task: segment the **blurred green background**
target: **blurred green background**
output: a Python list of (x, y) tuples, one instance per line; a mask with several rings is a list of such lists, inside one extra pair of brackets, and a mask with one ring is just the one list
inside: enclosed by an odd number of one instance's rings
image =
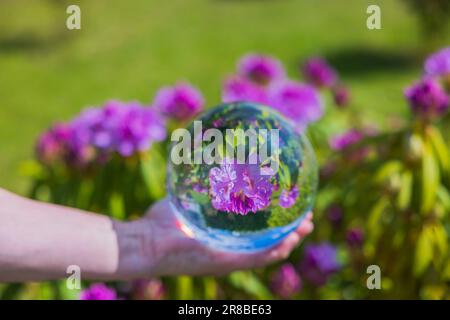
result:
[[(34, 0), (0, 0), (0, 186), (21, 193), (26, 192), (28, 178), (21, 175), (21, 163), (32, 157), (34, 138), (54, 121), (69, 119), (84, 107), (99, 104), (110, 98), (125, 100), (137, 99), (149, 104), (157, 87), (181, 80), (188, 80), (200, 88), (205, 95), (209, 106), (217, 104), (220, 98), (220, 84), (223, 77), (234, 70), (237, 59), (245, 53), (254, 51), (274, 55), (285, 63), (290, 75), (297, 78), (299, 61), (313, 55), (322, 55), (337, 68), (344, 81), (352, 90), (354, 105), (370, 119), (382, 124), (392, 120), (385, 115), (406, 114), (407, 110), (401, 90), (422, 72), (423, 38), (416, 18), (403, 1), (322, 0), (318, 1), (274, 0), (179, 0), (163, 1), (135, 0), (131, 1), (111, 0), (82, 1)], [(65, 27), (66, 7), (70, 4), (79, 4), (81, 8), (82, 29), (70, 31)], [(366, 9), (369, 4), (377, 4), (381, 7), (382, 30), (368, 30), (366, 26)], [(447, 32), (441, 43), (449, 43), (450, 32)]]

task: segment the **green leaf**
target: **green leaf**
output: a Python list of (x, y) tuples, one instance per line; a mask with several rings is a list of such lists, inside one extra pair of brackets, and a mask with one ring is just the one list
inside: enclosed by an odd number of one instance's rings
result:
[(34, 160), (28, 160), (22, 162), (19, 167), (19, 173), (21, 176), (28, 177), (35, 179), (41, 179), (45, 177), (44, 168), (40, 163)]
[(21, 292), (24, 288), (24, 284), (18, 283), (13, 283), (11, 284), (6, 284), (1, 288), (0, 295), (0, 300), (12, 300), (17, 299)]
[(201, 193), (193, 191), (189, 193), (193, 199), (194, 200), (198, 203), (201, 204), (206, 204), (210, 202), (210, 201), (209, 197), (207, 193)]
[(194, 298), (194, 295), (193, 280), (191, 277), (187, 276), (180, 276), (176, 278), (177, 288), (177, 299), (182, 300), (189, 300)]
[(166, 172), (165, 161), (157, 150), (152, 149), (151, 152), (143, 155), (141, 161), (141, 166), (142, 174), (150, 196), (154, 199), (159, 199), (163, 197), (165, 193), (165, 176)]
[(431, 144), (436, 153), (437, 158), (444, 172), (450, 173), (450, 150), (442, 136), (439, 130), (432, 126), (426, 128), (429, 139), (430, 137)]
[(448, 258), (446, 263), (445, 265), (444, 263), (445, 267), (443, 274), (443, 279), (446, 280), (450, 280), (450, 258)]
[(435, 158), (430, 145), (426, 143), (424, 147), (424, 152), (422, 160), (422, 199), (421, 212), (426, 214), (430, 212), (434, 205), (436, 200), (436, 196), (440, 183), (439, 173), (439, 169)]
[(109, 210), (111, 215), (115, 218), (120, 220), (124, 220), (126, 216), (126, 214), (124, 204), (123, 197), (121, 194), (115, 192), (115, 193), (111, 194), (110, 198), (109, 199)]
[(203, 278), (204, 292), (204, 298), (209, 300), (213, 300), (217, 298), (217, 285), (216, 280), (212, 277), (205, 277)]
[(425, 226), (422, 229), (417, 242), (416, 246), (413, 271), (416, 276), (420, 276), (427, 268), (431, 262), (433, 257), (433, 236), (429, 228)]
[(382, 227), (380, 223), (381, 218), (384, 211), (388, 205), (389, 201), (386, 197), (382, 196), (377, 202), (371, 210), (368, 217), (368, 221), (367, 223), (369, 236), (374, 242), (378, 238), (381, 231)]
[(250, 271), (239, 271), (233, 273), (228, 277), (232, 285), (237, 288), (243, 290), (259, 299), (272, 299), (273, 297), (268, 289), (259, 279), (259, 278)]
[(404, 210), (409, 207), (411, 200), (413, 181), (413, 175), (411, 171), (406, 171), (401, 174), (401, 184), (400, 189), (397, 200), (397, 205), (400, 210)]
[(442, 224), (437, 223), (433, 225), (432, 230), (433, 231), (434, 243), (439, 251), (439, 256), (443, 258), (446, 257), (448, 250), (448, 240), (446, 231)]
[(66, 280), (61, 280), (57, 282), (57, 283), (61, 297), (61, 299), (66, 300), (79, 300), (80, 290), (73, 289), (69, 289), (67, 285)]
[(437, 198), (438, 198), (448, 213), (450, 210), (450, 194), (447, 189), (443, 186), (441, 185), (438, 190), (437, 194)]
[(392, 160), (387, 162), (379, 168), (374, 177), (375, 182), (379, 183), (383, 182), (394, 174), (398, 173), (402, 170), (403, 166), (402, 162), (397, 160)]

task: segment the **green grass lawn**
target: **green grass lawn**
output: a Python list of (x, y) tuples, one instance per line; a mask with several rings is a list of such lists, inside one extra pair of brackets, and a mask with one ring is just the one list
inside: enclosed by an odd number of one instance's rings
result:
[[(236, 61), (242, 54), (252, 51), (267, 53), (277, 56), (284, 62), (292, 77), (298, 77), (297, 70), (299, 61), (311, 55), (323, 55), (332, 62), (352, 89), (355, 106), (370, 119), (385, 122), (387, 114), (403, 114), (406, 110), (401, 89), (419, 74), (422, 62), (414, 58), (420, 49), (420, 36), (415, 19), (400, 0), (372, 1), (353, 0), (349, 1), (324, 0), (320, 1), (270, 0), (185, 0), (155, 1), (141, 0), (125, 1), (121, 0), (65, 1), (35, 0), (2, 0), (0, 4), (0, 186), (22, 193), (26, 192), (27, 178), (20, 175), (19, 167), (22, 162), (32, 157), (33, 143), (37, 134), (55, 121), (68, 119), (86, 106), (100, 104), (110, 98), (150, 102), (156, 89), (160, 86), (182, 80), (188, 80), (200, 88), (206, 96), (208, 105), (219, 103), (220, 81), (225, 75), (233, 71)], [(82, 11), (82, 31), (68, 31), (65, 27), (65, 6), (70, 3), (79, 3)], [(366, 7), (376, 1), (382, 8), (382, 30), (369, 31), (366, 27)]]

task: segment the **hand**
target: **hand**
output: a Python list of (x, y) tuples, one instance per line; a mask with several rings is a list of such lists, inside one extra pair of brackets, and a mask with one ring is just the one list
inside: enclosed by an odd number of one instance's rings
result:
[(145, 277), (186, 274), (187, 275), (222, 275), (237, 270), (256, 268), (287, 258), (291, 252), (301, 240), (313, 230), (312, 213), (308, 214), (307, 218), (295, 231), (290, 234), (279, 244), (274, 247), (264, 251), (255, 253), (239, 253), (216, 250), (205, 245), (183, 232), (167, 199), (164, 199), (153, 206), (145, 217), (140, 220), (131, 223), (132, 233), (139, 234), (139, 253), (131, 259), (128, 257), (123, 264), (127, 270), (132, 266), (133, 272)]

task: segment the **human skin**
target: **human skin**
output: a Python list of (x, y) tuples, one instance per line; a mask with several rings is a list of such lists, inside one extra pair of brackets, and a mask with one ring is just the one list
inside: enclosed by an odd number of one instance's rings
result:
[(312, 215), (311, 212), (298, 229), (290, 234), (278, 245), (265, 251), (254, 253), (239, 253), (216, 250), (202, 244), (185, 232), (177, 220), (167, 199), (162, 200), (155, 204), (143, 218), (129, 222), (121, 222), (102, 215), (71, 208), (36, 201), (24, 198), (0, 189), (0, 282), (43, 281), (68, 277), (67, 268), (73, 265), (80, 266), (82, 280), (122, 280), (179, 274), (192, 275), (221, 275), (237, 270), (260, 267), (286, 258), (304, 236), (313, 230)]

